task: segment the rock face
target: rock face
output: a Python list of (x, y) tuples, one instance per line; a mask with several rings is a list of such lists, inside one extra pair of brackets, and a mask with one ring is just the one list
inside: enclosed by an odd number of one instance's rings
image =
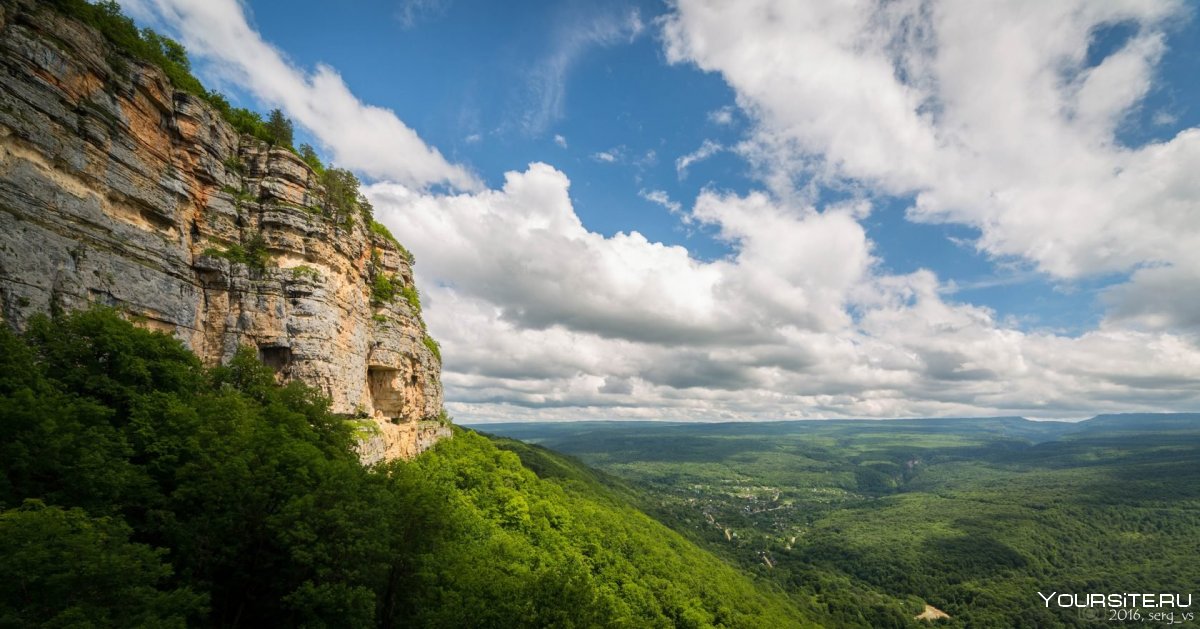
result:
[[(118, 308), (148, 327), (174, 334), (209, 364), (227, 360), (242, 346), (250, 346), (285, 379), (300, 379), (329, 395), (335, 412), (367, 418), (361, 450), (365, 462), (415, 455), (450, 433), (443, 421), (439, 358), (428, 348), (420, 315), (402, 297), (382, 303), (372, 300), (372, 283), (380, 273), (411, 289), (413, 272), (406, 254), (389, 239), (372, 233), (360, 218), (348, 224), (318, 211), (319, 179), (298, 156), (238, 133), (205, 101), (175, 89), (159, 69), (119, 55), (94, 29), (47, 9), (35, 0), (0, 0), (0, 317), (19, 328), (35, 313), (105, 304)], [(267, 253), (264, 268), (235, 261), (238, 247)]]

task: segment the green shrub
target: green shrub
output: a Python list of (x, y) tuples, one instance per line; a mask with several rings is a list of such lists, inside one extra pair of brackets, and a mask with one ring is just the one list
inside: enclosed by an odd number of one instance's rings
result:
[(408, 262), (411, 265), (415, 264), (415, 258), (412, 253), (399, 242), (385, 225), (371, 218), (368, 222), (368, 228), (371, 233), (379, 236), (391, 243)]
[(223, 164), (227, 170), (238, 173), (240, 175), (245, 175), (245, 165), (238, 156), (232, 155), (224, 160)]
[(236, 206), (240, 207), (245, 204), (255, 202), (256, 200), (255, 196), (245, 189), (241, 189), (227, 185), (222, 187), (222, 191), (233, 197)]
[(430, 336), (427, 333), (423, 338), (423, 342), (427, 349), (432, 353), (439, 363), (441, 362), (440, 344)]
[(378, 221), (372, 219), (368, 224), (368, 228), (371, 233), (379, 236), (399, 247), (399, 243), (386, 226)]
[(202, 255), (223, 258), (235, 263), (244, 264), (259, 271), (264, 271), (272, 259), (261, 232), (256, 232), (244, 246), (238, 243), (231, 244), (225, 250), (209, 247), (203, 250)]
[(420, 316), (421, 312), (421, 306), (419, 293), (415, 286), (402, 285), (400, 289), (400, 293), (405, 299), (414, 315)]
[(306, 265), (299, 265), (295, 267), (292, 267), (291, 272), (293, 278), (298, 279), (305, 278), (315, 282), (320, 280), (320, 273), (313, 267)]
[(373, 280), (371, 297), (372, 303), (384, 304), (393, 302), (399, 296), (403, 297), (414, 315), (421, 316), (421, 306), (419, 292), (414, 286), (405, 285), (402, 279), (393, 274), (376, 273)]
[(177, 89), (207, 99), (209, 94), (200, 82), (190, 73), (190, 62), (182, 45), (149, 29), (138, 29), (132, 19), (122, 14), (119, 3), (111, 1), (104, 1), (93, 4), (84, 0), (50, 0), (49, 4), (59, 11), (95, 28), (121, 53), (160, 68)]
[(365, 416), (361, 417), (355, 416), (346, 420), (351, 427), (356, 440), (361, 441), (366, 441), (383, 433), (375, 420)]
[(320, 178), (325, 171), (325, 167), (311, 145), (307, 144), (303, 144), (299, 147), (298, 154), (301, 158), (314, 172)]
[(332, 217), (348, 229), (353, 224), (355, 217), (361, 217), (368, 226), (373, 222), (373, 207), (360, 190), (361, 183), (353, 173), (345, 169), (330, 167), (318, 173), (322, 189), (321, 196), (322, 208), (327, 215)]
[(384, 273), (376, 273), (373, 281), (371, 295), (371, 302), (380, 304), (389, 303), (394, 300), (398, 290), (399, 284), (395, 276), (391, 276)]

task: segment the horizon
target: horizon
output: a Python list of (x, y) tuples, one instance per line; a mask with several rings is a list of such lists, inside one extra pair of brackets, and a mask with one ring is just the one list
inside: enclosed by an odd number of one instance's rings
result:
[(860, 417), (856, 418), (842, 417), (834, 418), (830, 417), (812, 418), (778, 419), (761, 418), (737, 420), (716, 420), (712, 421), (698, 420), (685, 421), (681, 420), (629, 419), (550, 419), (528, 420), (457, 421), (456, 424), (466, 427), (504, 424), (543, 423), (648, 423), (670, 425), (711, 424), (776, 423), (807, 422), (891, 422), (914, 421), (957, 421), (1018, 420), (1040, 423), (1058, 423), (1075, 424), (1101, 418), (1145, 415), (1167, 417), (1185, 416), (1195, 420), (1200, 420), (1200, 412), (1184, 412), (1144, 413), (1109, 413), (1073, 418), (1042, 418), (1018, 416), (975, 416), (909, 417)]
[(291, 3), (182, 0), (122, 0), (135, 19), (184, 42), (204, 83), (252, 110), (282, 109), (323, 158), (359, 173), (381, 220), (414, 252), (430, 330), (443, 346), (447, 408), (463, 423), (559, 417), (698, 421), (1002, 415), (1079, 418), (1115, 412), (1177, 412), (1200, 407), (1199, 276), (1200, 189), (1190, 176), (1200, 159), (1200, 29), (1193, 6), (1169, 0), (1130, 5), (1068, 2), (1033, 8), (997, 3), (986, 20), (955, 4), (819, 7), (733, 5), (705, 8), (702, 2), (526, 3), (498, 7), (476, 0), (403, 1), (328, 8), (313, 0)]

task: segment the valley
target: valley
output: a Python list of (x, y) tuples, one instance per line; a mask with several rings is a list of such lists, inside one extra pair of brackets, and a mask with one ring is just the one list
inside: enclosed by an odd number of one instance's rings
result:
[(1100, 417), (1078, 423), (1034, 422), (1016, 418), (867, 421), (824, 421), (721, 424), (670, 424), (653, 422), (490, 424), (477, 429), (543, 445), (574, 456), (642, 492), (641, 506), (656, 518), (751, 573), (778, 582), (800, 604), (832, 626), (911, 626), (928, 604), (950, 616), (937, 622), (946, 626), (1087, 626), (1092, 621), (1076, 612), (1043, 605), (1036, 592), (1176, 592), (1186, 596), (1200, 580), (1195, 558), (1200, 554), (1200, 417), (1193, 415), (1122, 415)]

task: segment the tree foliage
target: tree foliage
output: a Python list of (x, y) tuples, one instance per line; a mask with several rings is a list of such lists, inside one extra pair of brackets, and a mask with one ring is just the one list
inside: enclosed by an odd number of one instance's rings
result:
[(0, 626), (123, 626), (185, 627), (189, 617), (196, 618), (204, 610), (206, 599), (187, 587), (162, 587), (173, 571), (164, 556), (167, 552), (129, 541), (132, 530), (123, 521), (106, 516), (92, 517), (80, 508), (67, 509), (28, 499), (21, 507), (0, 513), (0, 584)]
[(568, 452), (640, 488), (645, 511), (735, 563), (779, 583), (809, 615), (830, 627), (911, 627), (926, 601), (953, 616), (936, 627), (1088, 627), (1095, 622), (1070, 610), (1047, 608), (1035, 592), (1189, 592), (1200, 579), (1200, 567), (1192, 559), (1200, 550), (1200, 416), (1183, 417), (1142, 416), (1075, 423), (1035, 422), (1019, 419), (844, 421), (669, 425), (654, 423), (556, 423), (498, 426), (494, 429)]
[(271, 110), (265, 123), (266, 132), (269, 137), (269, 142), (273, 145), (279, 146), (287, 148), (291, 148), (293, 143), (293, 123), (283, 113), (280, 109), (276, 108)]
[(358, 217), (369, 225), (373, 222), (374, 208), (360, 190), (361, 183), (353, 173), (346, 169), (331, 167), (323, 169), (319, 174), (320, 182), (322, 188), (321, 197), (322, 209), (326, 214), (347, 227)]
[[(529, 627), (771, 627), (800, 625), (796, 610), (779, 594), (763, 590), (636, 510), (582, 472), (538, 478), (518, 457), (483, 437), (463, 430), (415, 460), (364, 468), (355, 455), (353, 422), (329, 413), (328, 401), (298, 382), (281, 386), (250, 350), (239, 352), (228, 365), (207, 369), (175, 339), (137, 328), (110, 311), (99, 309), (32, 321), (22, 337), (0, 327), (0, 583), (0, 626), (100, 626)], [(566, 469), (575, 464), (565, 460), (541, 464), (542, 469)]]
[(302, 144), (299, 148), (298, 153), (303, 161), (316, 173), (318, 177), (323, 176), (325, 167), (311, 145), (307, 144)]

